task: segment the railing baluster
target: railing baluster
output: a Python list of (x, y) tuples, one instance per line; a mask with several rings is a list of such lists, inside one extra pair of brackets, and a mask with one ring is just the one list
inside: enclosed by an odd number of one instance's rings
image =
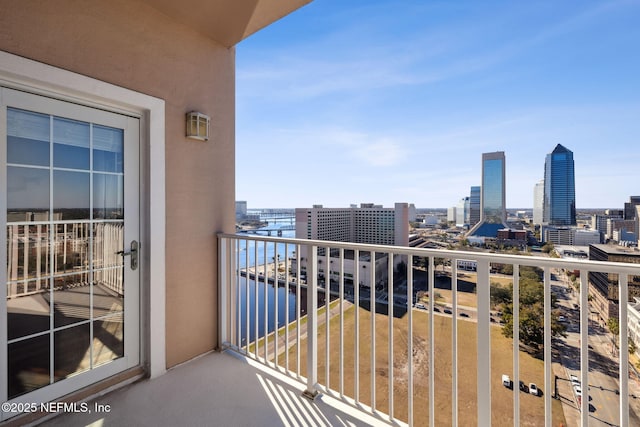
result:
[(301, 309), (301, 296), (300, 298), (301, 290), (301, 252), (301, 245), (297, 244), (296, 247), (296, 372), (299, 379), (301, 377), (300, 372), (300, 361), (301, 353), (300, 349), (301, 337), (300, 329), (301, 325), (300, 323)]
[(619, 403), (620, 423), (620, 427), (629, 427), (629, 388), (628, 384), (629, 374), (628, 330), (628, 278), (627, 274), (619, 274), (619, 296), (618, 300), (619, 312), (619, 385), (620, 388), (619, 393), (620, 398)]
[(393, 275), (394, 271), (394, 254), (390, 252), (387, 256), (388, 262), (388, 275), (387, 298), (388, 330), (388, 398), (389, 404), (388, 413), (390, 422), (394, 420), (394, 393), (393, 358), (394, 354), (393, 349), (393, 331), (394, 297), (394, 279)]
[(339, 255), (339, 305), (340, 309), (339, 318), (340, 323), (339, 344), (339, 384), (339, 389), (340, 397), (344, 399), (344, 305), (344, 248), (340, 248)]
[(308, 246), (307, 267), (307, 368), (307, 388), (303, 394), (312, 400), (317, 394), (317, 369), (318, 365), (317, 348), (317, 338), (318, 327), (317, 323), (318, 291), (317, 285), (318, 281), (317, 276), (317, 263), (318, 261), (317, 246)]
[(544, 380), (545, 393), (544, 397), (545, 401), (545, 427), (551, 427), (552, 423), (552, 384), (553, 386), (551, 366), (552, 365), (551, 352), (551, 274), (550, 267), (546, 266), (544, 268), (544, 357), (544, 370), (545, 382)]
[(413, 255), (408, 255), (407, 272), (407, 290), (408, 330), (407, 337), (408, 347), (407, 351), (408, 357), (408, 419), (408, 424), (410, 427), (414, 425), (413, 416), (413, 380), (414, 382), (413, 373)]
[(360, 341), (359, 337), (360, 333), (359, 315), (360, 299), (360, 294), (359, 290), (360, 286), (360, 251), (356, 248), (354, 255), (354, 263), (355, 267), (354, 278), (354, 291), (355, 313), (354, 325), (355, 327), (355, 350), (354, 359), (355, 381), (355, 388), (354, 393), (355, 403), (359, 405), (359, 390), (360, 374), (359, 363), (360, 357), (359, 353), (360, 345)]
[[(589, 334), (589, 321), (588, 317), (589, 313), (588, 290), (588, 280), (589, 272), (582, 270), (580, 274), (580, 371), (580, 378), (581, 384), (589, 384), (588, 380), (589, 364), (588, 346)], [(580, 406), (580, 426), (587, 427), (589, 422), (588, 399), (582, 399)], [(585, 391), (588, 393), (588, 386)]]
[(330, 254), (331, 248), (327, 247), (325, 249), (325, 301), (325, 343), (325, 378), (327, 391), (330, 390), (330, 295), (331, 277)]
[(263, 335), (264, 339), (263, 339), (265, 359), (265, 364), (269, 364), (268, 337), (269, 333), (268, 328), (268, 315), (269, 311), (268, 306), (268, 293), (269, 295), (268, 288), (269, 287), (268, 280), (268, 267), (267, 269), (268, 261), (268, 242), (265, 240), (263, 248), (263, 267), (264, 289), (264, 314)]
[(478, 426), (487, 426), (491, 425), (491, 342), (490, 307), (490, 263), (486, 260), (478, 260), (476, 269), (477, 275), (477, 364), (477, 400)]
[(371, 258), (370, 263), (370, 283), (371, 289), (370, 308), (371, 322), (370, 320), (371, 328), (371, 373), (370, 371), (371, 379), (371, 408), (372, 412), (376, 412), (376, 368), (375, 370), (376, 362), (376, 332), (375, 325), (376, 303), (376, 287), (375, 280), (376, 258), (376, 253), (372, 250), (370, 253)]
[(288, 248), (288, 244), (285, 244), (285, 271), (284, 275), (285, 279), (284, 289), (285, 301), (285, 324), (284, 328), (285, 332), (285, 367), (286, 371), (289, 371), (289, 279), (290, 281), (289, 272), (289, 263)]
[(457, 332), (458, 331), (457, 324), (457, 282), (457, 259), (451, 259), (451, 277), (452, 299), (452, 312), (451, 316), (452, 324), (452, 426), (457, 427), (458, 425), (458, 379)]
[(520, 325), (519, 320), (520, 309), (519, 294), (519, 264), (513, 264), (513, 293), (512, 297), (513, 307), (512, 312), (513, 335), (512, 339), (513, 343), (513, 383), (518, 385), (518, 389), (514, 388), (514, 406), (513, 411), (514, 423), (514, 427), (519, 427), (520, 393), (515, 391), (519, 389), (520, 374), (519, 373), (519, 329)]
[(236, 256), (236, 264), (237, 268), (236, 275), (236, 285), (234, 291), (235, 298), (235, 302), (234, 307), (236, 307), (235, 326), (236, 337), (235, 347), (239, 350), (241, 347), (241, 322), (240, 320), (241, 312), (238, 308), (240, 305), (240, 285), (241, 273), (240, 254), (241, 250), (240, 245), (240, 240), (237, 241)]
[(258, 359), (259, 357), (259, 348), (258, 344), (259, 336), (259, 303), (258, 305), (259, 297), (259, 287), (258, 264), (258, 243), (257, 239), (254, 243), (254, 260), (253, 264), (254, 278), (254, 300), (255, 298), (254, 307), (254, 344), (255, 358)]
[(249, 260), (249, 242), (247, 239), (245, 242), (245, 305), (244, 303), (245, 309), (245, 354), (249, 354), (250, 316), (250, 294), (249, 285), (250, 281), (249, 268), (250, 267)]
[(279, 256), (278, 251), (278, 246), (277, 242), (273, 242), (274, 252), (274, 277), (273, 281), (274, 293), (274, 331), (273, 335), (274, 357), (274, 368), (279, 369), (278, 361), (279, 351), (278, 352), (279, 344), (279, 292), (278, 269), (279, 264), (278, 261)]
[(434, 297), (435, 265), (433, 256), (429, 256), (428, 279), (429, 311), (429, 330), (428, 334), (429, 344), (429, 426), (435, 427), (435, 346), (434, 308)]

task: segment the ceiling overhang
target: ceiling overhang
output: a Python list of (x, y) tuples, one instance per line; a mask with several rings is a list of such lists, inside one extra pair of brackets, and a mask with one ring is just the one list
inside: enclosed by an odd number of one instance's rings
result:
[(226, 47), (232, 47), (247, 37), (301, 7), (311, 2), (312, 0), (173, 0), (142, 0), (159, 11), (192, 28)]

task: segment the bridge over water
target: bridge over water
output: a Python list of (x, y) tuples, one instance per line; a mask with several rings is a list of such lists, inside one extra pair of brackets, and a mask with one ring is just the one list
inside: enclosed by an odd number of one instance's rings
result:
[(245, 230), (238, 230), (238, 233), (251, 234), (261, 234), (265, 233), (269, 236), (271, 236), (273, 232), (277, 232), (277, 236), (282, 237), (284, 231), (291, 231), (295, 230), (295, 225), (291, 224), (276, 228), (265, 228)]

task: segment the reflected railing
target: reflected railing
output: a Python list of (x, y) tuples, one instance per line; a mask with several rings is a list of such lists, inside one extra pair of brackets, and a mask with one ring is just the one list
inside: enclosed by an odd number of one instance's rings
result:
[[(221, 347), (236, 351), (306, 384), (305, 395), (312, 398), (318, 393), (326, 393), (389, 422), (413, 425), (526, 425), (588, 425), (590, 418), (625, 427), (639, 419), (633, 392), (629, 379), (629, 353), (623, 350), (627, 347), (627, 304), (617, 304), (620, 313), (603, 313), (589, 295), (589, 273), (616, 274), (616, 293), (622, 301), (627, 301), (630, 287), (640, 286), (640, 265), (634, 264), (561, 259), (538, 256), (427, 249), (244, 235), (222, 234), (218, 235), (220, 275), (219, 298), (219, 330)], [(616, 317), (619, 327), (614, 337), (604, 325), (604, 315)], [(603, 362), (616, 369), (602, 370)]]

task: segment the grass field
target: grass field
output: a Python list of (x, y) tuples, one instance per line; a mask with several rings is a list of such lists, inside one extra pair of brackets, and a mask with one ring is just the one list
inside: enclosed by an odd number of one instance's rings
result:
[[(344, 356), (343, 391), (346, 396), (355, 398), (355, 324), (356, 312), (359, 317), (360, 342), (359, 355), (359, 402), (371, 406), (371, 371), (375, 370), (375, 405), (377, 409), (389, 413), (389, 376), (390, 372), (388, 347), (389, 337), (389, 317), (382, 314), (375, 314), (375, 369), (372, 369), (372, 339), (371, 314), (368, 310), (353, 306), (344, 312)], [(513, 393), (520, 393), (520, 426), (538, 426), (544, 424), (544, 398), (504, 388), (501, 382), (501, 374), (512, 374), (512, 341), (502, 336), (500, 328), (492, 326), (492, 366), (491, 379), (492, 426), (513, 426)], [(458, 320), (458, 425), (476, 426), (477, 403), (477, 336), (475, 323)], [(452, 318), (435, 315), (435, 367), (434, 378), (436, 391), (434, 404), (436, 425), (450, 425), (452, 414), (452, 341)], [(427, 425), (429, 417), (428, 393), (428, 313), (413, 310), (414, 420), (416, 425)], [(408, 319), (407, 314), (402, 318), (393, 318), (393, 331), (394, 353), (392, 357), (393, 389), (393, 415), (400, 420), (408, 420)], [(335, 316), (330, 322), (329, 363), (329, 386), (340, 393), (340, 369), (339, 316)], [(525, 383), (534, 382), (543, 388), (543, 362), (520, 352), (520, 377)], [(327, 385), (326, 368), (326, 328), (324, 324), (318, 331), (318, 382)], [(566, 424), (559, 401), (553, 400), (553, 425)], [(306, 372), (306, 340), (301, 343), (301, 373)], [(295, 361), (295, 346), (290, 351), (291, 367)]]

